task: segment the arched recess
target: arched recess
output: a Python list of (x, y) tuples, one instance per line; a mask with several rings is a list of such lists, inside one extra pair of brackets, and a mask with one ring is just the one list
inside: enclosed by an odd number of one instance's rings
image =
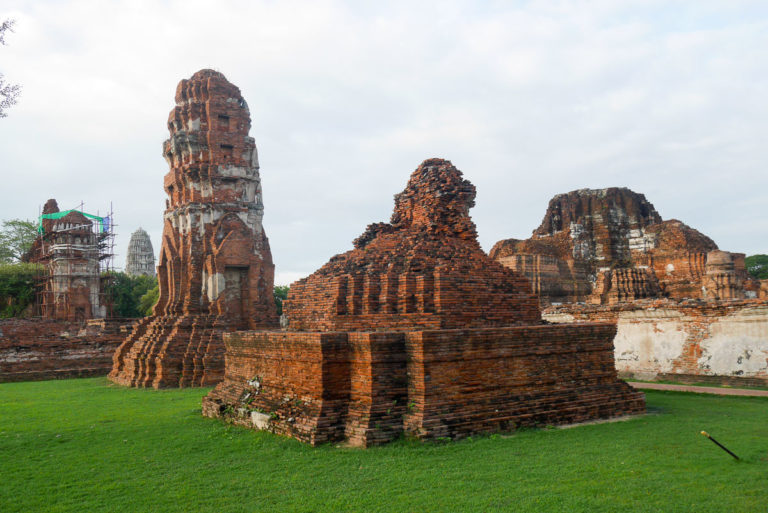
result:
[(254, 243), (252, 230), (233, 212), (222, 217), (217, 223), (211, 240), (213, 251), (211, 258), (206, 261), (206, 272), (208, 276), (216, 277), (215, 282), (219, 288), (212, 290), (208, 297), (212, 299), (211, 308), (212, 312), (229, 318), (234, 326), (248, 328), (248, 320), (254, 315), (253, 300), (257, 277), (253, 272), (258, 263), (254, 256)]

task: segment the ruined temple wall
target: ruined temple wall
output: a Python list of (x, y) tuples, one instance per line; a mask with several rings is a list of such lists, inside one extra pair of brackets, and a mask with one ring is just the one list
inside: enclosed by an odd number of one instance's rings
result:
[(729, 384), (768, 384), (768, 300), (743, 300), (735, 301), (677, 303), (668, 301), (624, 305), (620, 307), (586, 307), (582, 306), (562, 307), (545, 311), (544, 320), (561, 323), (606, 321), (617, 323), (617, 334), (614, 340), (616, 366), (621, 376), (642, 379), (663, 379), (679, 381), (708, 381)]
[(616, 328), (611, 323), (580, 326), (538, 326), (480, 329), (363, 333), (239, 332), (223, 336), (227, 347), (225, 379), (203, 401), (203, 414), (213, 417), (225, 417), (239, 424), (288, 435), (313, 444), (344, 440), (353, 445), (366, 446), (391, 440), (404, 432), (420, 438), (458, 437), (541, 424), (560, 424), (644, 412), (644, 396), (617, 380), (610, 343)]
[(104, 320), (90, 320), (86, 324), (48, 320), (10, 319), (0, 321), (0, 382), (29, 381), (107, 375), (112, 367), (112, 355), (120, 343), (132, 321), (126, 319)]

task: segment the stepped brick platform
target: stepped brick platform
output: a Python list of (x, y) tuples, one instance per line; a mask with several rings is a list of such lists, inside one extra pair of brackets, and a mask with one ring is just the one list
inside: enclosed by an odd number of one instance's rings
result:
[(287, 435), (312, 444), (342, 441), (358, 446), (384, 443), (404, 434), (424, 439), (465, 436), (527, 426), (576, 422), (644, 412), (644, 396), (617, 379), (613, 359), (614, 324), (550, 326), (542, 324), (537, 300), (525, 278), (486, 257), (477, 242), (474, 224), (468, 214), (474, 203), (475, 189), (449, 161), (434, 159), (425, 161), (412, 175), (405, 190), (395, 197), (395, 209), (390, 223), (371, 224), (349, 252), (337, 256), (312, 275), (294, 284), (284, 305), (288, 323), (286, 331), (247, 331), (225, 334), (225, 378), (203, 401), (203, 415)]
[(9, 319), (0, 321), (0, 382), (29, 381), (107, 375), (112, 367), (112, 355), (134, 321), (133, 319), (96, 319), (81, 323), (62, 321), (30, 319)]
[(248, 136), (251, 123), (248, 107), (239, 90), (220, 73), (203, 69), (180, 83), (176, 92), (176, 107), (171, 111), (168, 122), (170, 137), (164, 144), (163, 153), (171, 168), (163, 182), (169, 198), (164, 216), (163, 236), (158, 268), (159, 299), (152, 316), (139, 323), (116, 352), (110, 378), (117, 383), (129, 386), (175, 387), (212, 385), (223, 379), (224, 347), (221, 334), (239, 329), (276, 328), (278, 324), (273, 295), (274, 268), (268, 241), (262, 225), (263, 209), (258, 160), (254, 139)]

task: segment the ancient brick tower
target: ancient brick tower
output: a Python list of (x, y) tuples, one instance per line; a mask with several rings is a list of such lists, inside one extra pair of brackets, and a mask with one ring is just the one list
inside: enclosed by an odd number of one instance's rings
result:
[(218, 383), (224, 375), (224, 349), (221, 336), (225, 331), (277, 327), (277, 317), (273, 297), (274, 270), (268, 240), (262, 226), (263, 209), (257, 152), (254, 139), (248, 136), (251, 123), (248, 107), (239, 90), (220, 73), (212, 70), (202, 70), (177, 85), (175, 104), (167, 122), (171, 137), (164, 143), (163, 153), (171, 168), (163, 183), (167, 194), (162, 243), (158, 265), (159, 299), (152, 316), (141, 321), (116, 352), (110, 379), (122, 385), (155, 387), (202, 386)]
[(155, 276), (155, 257), (150, 237), (141, 227), (131, 235), (128, 248), (125, 271), (129, 276), (137, 276), (142, 275), (151, 276)]

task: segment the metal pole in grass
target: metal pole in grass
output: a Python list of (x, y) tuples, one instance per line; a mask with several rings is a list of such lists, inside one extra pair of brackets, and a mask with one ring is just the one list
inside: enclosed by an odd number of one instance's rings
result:
[(714, 443), (725, 451), (738, 461), (739, 457), (732, 452), (723, 445), (720, 443), (705, 431), (701, 431), (701, 434), (709, 439)]

